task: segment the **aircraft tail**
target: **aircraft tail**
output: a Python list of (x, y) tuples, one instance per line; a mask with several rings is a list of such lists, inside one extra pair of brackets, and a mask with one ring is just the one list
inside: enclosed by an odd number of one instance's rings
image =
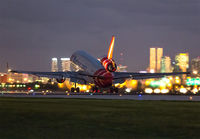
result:
[(112, 59), (113, 55), (114, 45), (115, 40), (115, 36), (112, 36), (112, 39), (110, 44), (108, 53), (107, 57), (108, 59)]

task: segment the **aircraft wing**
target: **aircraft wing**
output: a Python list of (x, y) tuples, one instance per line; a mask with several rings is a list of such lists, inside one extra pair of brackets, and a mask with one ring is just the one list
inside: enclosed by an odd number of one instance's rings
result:
[(41, 77), (53, 78), (57, 79), (64, 78), (69, 78), (73, 80), (74, 82), (78, 82), (78, 81), (82, 80), (82, 82), (86, 83), (85, 77), (88, 77), (95, 78), (93, 77), (104, 78), (100, 76), (94, 76), (82, 71), (78, 72), (69, 71), (65, 72), (43, 72), (27, 71), (17, 71), (13, 70), (9, 72), (16, 73), (29, 74)]
[(171, 76), (185, 74), (190, 74), (190, 72), (179, 72), (163, 73), (141, 73), (125, 72), (115, 72), (114, 74), (114, 78), (115, 80), (120, 79), (133, 79), (137, 80), (142, 79), (157, 78), (161, 78), (167, 76)]

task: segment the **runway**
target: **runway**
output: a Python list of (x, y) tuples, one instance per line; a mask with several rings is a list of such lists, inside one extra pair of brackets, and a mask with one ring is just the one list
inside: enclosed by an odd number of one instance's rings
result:
[(33, 93), (28, 94), (24, 93), (2, 93), (1, 92), (0, 97), (19, 97), (36, 98), (70, 98), (87, 99), (108, 99), (125, 100), (158, 100), (175, 101), (200, 101), (200, 96), (190, 95), (131, 95), (119, 94), (111, 95), (93, 94), (86, 94), (88, 95), (83, 94), (79, 94), (61, 93), (53, 94)]

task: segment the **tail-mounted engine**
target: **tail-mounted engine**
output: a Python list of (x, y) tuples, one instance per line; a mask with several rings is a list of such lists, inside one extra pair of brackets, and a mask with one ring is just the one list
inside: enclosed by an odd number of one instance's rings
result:
[(114, 60), (113, 59), (109, 59), (106, 57), (105, 57), (101, 59), (101, 63), (107, 71), (111, 72), (115, 72), (117, 68), (117, 66)]
[(65, 78), (60, 78), (55, 80), (59, 83), (64, 83), (65, 82)]

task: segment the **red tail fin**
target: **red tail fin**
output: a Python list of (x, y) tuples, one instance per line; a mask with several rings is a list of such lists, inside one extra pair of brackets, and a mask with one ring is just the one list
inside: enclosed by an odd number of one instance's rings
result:
[(108, 59), (112, 59), (113, 55), (114, 44), (115, 40), (115, 36), (112, 36), (112, 39), (110, 44), (108, 53), (107, 57)]

